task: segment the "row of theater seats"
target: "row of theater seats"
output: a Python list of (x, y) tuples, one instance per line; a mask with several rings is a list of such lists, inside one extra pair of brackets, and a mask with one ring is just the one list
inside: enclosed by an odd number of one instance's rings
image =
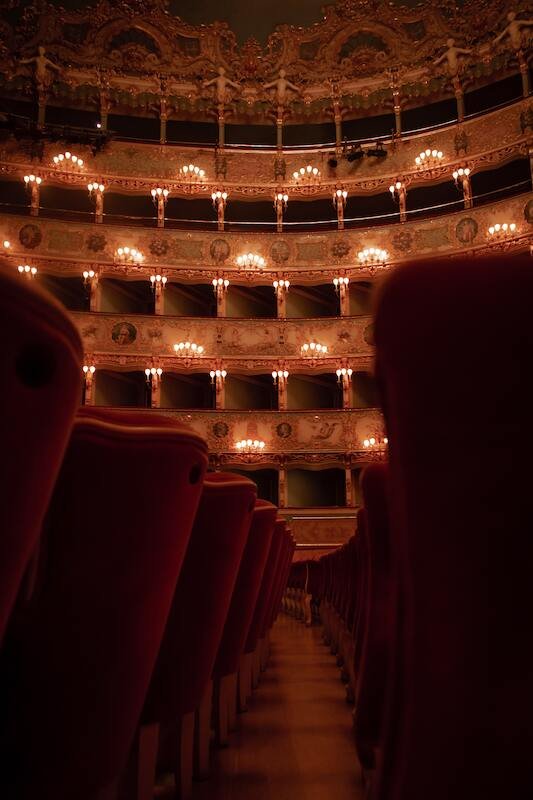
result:
[(371, 800), (453, 800), (531, 796), (533, 789), (533, 652), (531, 626), (533, 607), (533, 515), (531, 502), (533, 381), (531, 377), (533, 272), (529, 258), (503, 256), (486, 260), (420, 262), (398, 270), (381, 287), (375, 319), (376, 364), (389, 440), (389, 461), (368, 466), (362, 476), (363, 507), (358, 511), (356, 533), (344, 546), (318, 560), (293, 564), (283, 605), (286, 611), (310, 623), (312, 605), (318, 605), (325, 641), (335, 655), (353, 700), (356, 749)]
[(238, 707), (243, 712), (268, 654), (268, 635), (279, 607), (295, 545), (274, 505), (256, 497), (256, 485), (249, 479), (233, 473), (209, 473), (207, 444), (193, 431), (164, 416), (142, 412), (79, 408), (82, 350), (78, 333), (61, 307), (37, 289), (11, 275), (0, 269), (0, 320), (3, 411), (0, 422), (3, 459), (0, 516), (0, 796), (9, 800), (112, 800), (151, 800), (158, 772), (174, 772), (177, 797), (190, 797), (193, 772), (202, 779), (208, 775), (212, 721), (218, 745), (227, 745)]

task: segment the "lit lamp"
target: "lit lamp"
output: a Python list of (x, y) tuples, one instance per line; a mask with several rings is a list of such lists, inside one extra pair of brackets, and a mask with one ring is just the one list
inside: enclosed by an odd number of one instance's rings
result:
[(180, 169), (180, 176), (186, 180), (190, 183), (197, 183), (205, 181), (206, 175), (205, 171), (192, 163), (186, 164), (188, 165), (183, 165)]
[(151, 274), (149, 279), (151, 288), (154, 295), (155, 306), (154, 307), (156, 316), (163, 314), (163, 291), (168, 280), (166, 276), (158, 273), (154, 274)]
[(324, 356), (328, 354), (328, 347), (319, 343), (312, 341), (308, 343), (304, 343), (301, 347), (301, 352), (303, 356), (307, 357), (311, 357)]
[(388, 252), (384, 249), (373, 247), (363, 249), (358, 254), (358, 258), (361, 266), (370, 267), (371, 271), (377, 267), (384, 267), (388, 259)]
[(261, 256), (255, 253), (250, 252), (237, 257), (237, 263), (239, 267), (250, 269), (256, 268), (261, 269), (265, 268), (266, 263), (265, 259)]
[(470, 178), (470, 168), (466, 167), (462, 167), (453, 171), (452, 175), (456, 186), (462, 190), (464, 201), (464, 208), (472, 208), (472, 198)]
[(34, 174), (28, 174), (30, 175), (25, 175), (23, 179), (27, 189), (30, 194), (30, 214), (33, 216), (37, 216), (39, 212), (40, 196), (40, 187), (42, 183), (42, 178)]
[(9, 240), (5, 239), (4, 239), (2, 243), (4, 250), (8, 250), (11, 248), (11, 244)]
[(96, 369), (94, 365), (83, 365), (84, 381), (83, 404), (88, 405), (93, 405), (93, 377)]
[(217, 303), (217, 316), (224, 317), (226, 310), (226, 295), (230, 282), (229, 280), (221, 277), (212, 279), (212, 283)]
[(224, 389), (225, 379), (227, 375), (227, 370), (218, 368), (209, 372), (211, 383), (215, 389), (215, 405), (216, 409), (224, 409)]
[(303, 185), (317, 183), (320, 181), (321, 174), (319, 169), (311, 165), (306, 165), (308, 166), (302, 167), (298, 170), (293, 172), (293, 178), (296, 184)]
[(284, 318), (286, 315), (286, 295), (289, 289), (290, 281), (285, 279), (273, 280), (273, 287), (276, 295), (277, 303), (277, 314), (279, 318)]
[(337, 378), (337, 382), (342, 386), (343, 404), (343, 408), (349, 408), (351, 405), (351, 399), (350, 395), (351, 391), (351, 382), (353, 371), (351, 368), (341, 367), (343, 368), (337, 368), (336, 372)]
[(222, 190), (218, 190), (211, 193), (212, 200), (213, 206), (216, 209), (217, 213), (218, 230), (223, 232), (224, 228), (224, 217), (225, 209), (228, 197), (228, 193)]
[(27, 265), (19, 265), (17, 268), (19, 273), (28, 279), (33, 279), (37, 273), (37, 268), (26, 264)]
[(193, 342), (187, 341), (185, 342), (181, 342), (173, 345), (173, 348), (176, 354), (180, 356), (189, 357), (199, 356), (203, 354), (205, 348)]
[(285, 369), (278, 369), (271, 372), (273, 378), (274, 386), (277, 386), (278, 392), (278, 410), (286, 410), (287, 404), (287, 381), (290, 373)]
[(97, 272), (91, 268), (83, 271), (82, 275), (83, 277), (83, 282), (89, 298), (89, 310), (94, 311), (98, 310), (97, 305), (97, 290), (99, 278), (98, 270)]
[(399, 206), (400, 219), (401, 223), (407, 220), (406, 200), (407, 194), (405, 185), (401, 180), (397, 180), (388, 187), (391, 194), (392, 199), (397, 202)]
[(95, 202), (95, 220), (98, 224), (103, 222), (103, 197), (105, 188), (104, 184), (96, 181), (89, 182), (87, 186), (90, 198)]
[(114, 257), (115, 263), (140, 266), (144, 260), (144, 255), (137, 248), (126, 246), (117, 248), (115, 252)]
[(274, 207), (276, 212), (277, 228), (277, 232), (282, 232), (283, 226), (283, 211), (286, 210), (289, 198), (287, 193), (282, 192), (284, 191), (279, 191), (274, 194)]
[(516, 223), (504, 223), (496, 223), (495, 225), (491, 225), (488, 229), (488, 239), (494, 241), (504, 241), (513, 237), (517, 229)]
[(169, 193), (169, 189), (158, 186), (151, 189), (151, 194), (152, 200), (157, 209), (157, 227), (164, 227), (165, 215), (165, 208)]
[(348, 191), (340, 188), (336, 188), (333, 193), (333, 204), (336, 209), (337, 213), (338, 223), (338, 229), (340, 230), (344, 229), (344, 211), (346, 204)]
[(65, 170), (81, 171), (84, 165), (84, 160), (69, 151), (65, 151), (64, 153), (60, 153), (53, 157), (53, 162), (56, 167), (62, 168)]
[(341, 316), (345, 316), (349, 315), (349, 292), (348, 288), (349, 284), (349, 277), (338, 276), (332, 279), (336, 292), (339, 296), (340, 304), (340, 312)]
[(385, 457), (388, 449), (388, 439), (386, 436), (382, 436), (378, 434), (374, 434), (369, 437), (364, 439), (362, 443), (364, 449), (370, 453), (376, 458), (380, 459)]
[(236, 442), (236, 449), (241, 452), (248, 453), (258, 453), (264, 450), (265, 446), (265, 442), (261, 440), (244, 439)]
[(415, 158), (415, 162), (418, 167), (423, 170), (430, 170), (437, 167), (441, 164), (443, 157), (443, 152), (434, 148), (427, 148)]
[(160, 395), (161, 381), (163, 370), (159, 367), (148, 367), (145, 369), (146, 383), (151, 387), (150, 395), (151, 401), (150, 403), (151, 407), (156, 408), (160, 406)]

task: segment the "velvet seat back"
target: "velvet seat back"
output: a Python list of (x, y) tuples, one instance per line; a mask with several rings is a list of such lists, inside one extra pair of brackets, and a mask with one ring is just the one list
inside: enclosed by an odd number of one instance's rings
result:
[(158, 417), (153, 414), (150, 426), (117, 425), (84, 413), (75, 424), (45, 523), (37, 580), (32, 602), (8, 638), (2, 685), (7, 687), (1, 746), (14, 783), (13, 797), (22, 800), (37, 797), (58, 800), (84, 799), (114, 780), (123, 768), (142, 708), (197, 509), (207, 462), (207, 446), (198, 435), (181, 425), (158, 425)]
[(0, 373), (2, 384), (2, 412), (0, 422), (0, 449), (2, 453), (0, 519), (0, 644), (3, 638), (9, 617), (26, 567), (38, 540), (42, 523), (67, 444), (81, 392), (82, 347), (78, 332), (59, 303), (12, 271), (13, 266), (2, 261), (0, 265), (0, 332), (2, 343), (0, 358)]
[(369, 770), (375, 768), (375, 752), (379, 744), (384, 714), (384, 688), (387, 684), (391, 644), (393, 637), (393, 624), (390, 582), (390, 538), (388, 516), (387, 465), (376, 463), (364, 469), (361, 479), (361, 487), (365, 505), (368, 549), (367, 620), (356, 689), (356, 713), (354, 717), (354, 729), (357, 749), (360, 762), (365, 769)]
[(360, 508), (357, 513), (357, 533), (355, 538), (356, 556), (356, 572), (357, 594), (354, 621), (354, 664), (356, 676), (359, 674), (364, 640), (367, 626), (369, 565), (368, 530), (367, 512), (365, 508)]
[[(272, 583), (268, 594), (268, 598), (259, 629), (259, 638), (264, 639), (273, 621), (280, 583), (284, 580), (286, 572), (286, 561), (290, 535), (287, 529), (285, 520), (283, 523), (283, 529), (280, 546), (276, 562)], [(306, 574), (305, 566), (302, 565), (299, 576), (299, 584), (298, 588), (303, 592), (305, 588)]]
[(285, 533), (286, 524), (284, 520), (278, 519), (276, 522), (270, 548), (263, 575), (261, 585), (245, 645), (245, 653), (251, 653), (256, 649), (257, 643), (260, 637), (263, 624), (266, 615), (268, 611), (270, 596), (276, 575), (276, 571)]
[(277, 511), (276, 507), (264, 500), (257, 499), (246, 545), (240, 566), (215, 664), (214, 675), (222, 677), (237, 671), (256, 604), (275, 526)]
[(213, 670), (241, 561), (248, 537), (256, 500), (256, 485), (246, 477), (231, 473), (214, 473), (206, 475), (201, 499), (182, 570), (179, 578), (160, 651), (143, 712), (142, 721), (146, 723), (171, 721), (196, 709), (199, 705)]
[[(294, 550), (294, 542), (289, 530), (286, 529), (280, 556), (280, 564), (277, 577), (274, 584), (270, 603), (270, 607), (264, 622), (262, 636), (266, 635), (266, 633), (273, 625), (279, 611), (283, 594), (286, 588)], [(308, 571), (306, 568), (303, 575), (303, 584), (302, 588), (306, 590), (308, 579)], [(307, 564), (307, 562), (302, 563)]]
[(531, 494), (533, 438), (532, 325), (533, 270), (530, 257), (505, 257), (418, 262), (395, 270), (382, 289), (376, 316), (377, 371), (389, 436), (391, 557), (395, 572), (396, 638), (383, 751), (376, 796), (382, 800), (443, 800), (495, 796), (519, 797), (532, 792), (531, 755), (533, 751), (531, 613), (533, 605), (533, 508)]

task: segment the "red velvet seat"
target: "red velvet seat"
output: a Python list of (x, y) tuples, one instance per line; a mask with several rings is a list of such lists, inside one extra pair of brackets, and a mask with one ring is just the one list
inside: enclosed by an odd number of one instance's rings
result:
[(255, 506), (247, 542), (240, 566), (214, 668), (217, 727), (216, 726), (218, 744), (227, 744), (230, 703), (236, 703), (237, 674), (240, 660), (256, 604), (275, 526), (277, 508), (266, 501), (258, 499)]
[(204, 441), (185, 426), (161, 424), (154, 414), (150, 426), (118, 425), (84, 413), (75, 423), (45, 523), (35, 591), (30, 605), (6, 641), (3, 684), (9, 686), (1, 742), (4, 765), (10, 764), (12, 785), (1, 795), (22, 800), (66, 800), (90, 798), (117, 778), (126, 761), (156, 658), (199, 500), (208, 457)]
[(489, 259), (425, 260), (395, 270), (383, 287), (376, 316), (377, 376), (381, 387), (389, 437), (391, 553), (397, 633), (393, 650), (392, 675), (375, 798), (382, 800), (470, 800), (474, 797), (529, 797), (533, 785), (531, 759), (533, 750), (531, 612), (533, 605), (533, 507), (531, 503), (531, 459), (533, 439), (532, 324), (533, 271), (531, 258), (503, 256)]
[(2, 382), (2, 413), (0, 419), (0, 448), (2, 452), (0, 519), (0, 644), (3, 638), (9, 617), (26, 567), (38, 540), (42, 523), (69, 437), (81, 390), (82, 347), (78, 332), (60, 304), (16, 273), (12, 274), (13, 267), (2, 261), (0, 271), (0, 333), (2, 344), (0, 359), (0, 371)]
[[(206, 476), (201, 499), (184, 563), (176, 589), (163, 640), (148, 692), (141, 719), (139, 768), (145, 781), (137, 786), (138, 797), (152, 797), (155, 767), (160, 727), (159, 762), (162, 768), (174, 769), (178, 795), (187, 796), (191, 792), (192, 738), (195, 712), (203, 701), (210, 707), (209, 698), (204, 698), (211, 677), (248, 535), (256, 501), (256, 484), (242, 475), (214, 472)], [(133, 773), (134, 782), (140, 776)]]
[(365, 636), (362, 646), (356, 689), (356, 711), (354, 717), (354, 728), (359, 761), (365, 770), (375, 769), (375, 753), (379, 744), (384, 712), (384, 689), (387, 683), (392, 633), (392, 612), (390, 598), (389, 528), (387, 510), (387, 465), (374, 463), (363, 471), (361, 483), (366, 515), (366, 527), (369, 552), (368, 557), (367, 616)]
[(276, 575), (276, 570), (284, 538), (286, 525), (285, 520), (279, 519), (276, 521), (273, 535), (254, 612), (246, 640), (243, 655), (241, 659), (239, 674), (239, 706), (241, 711), (246, 710), (248, 698), (251, 694), (252, 684), (252, 657), (257, 647), (265, 616), (268, 612), (270, 596)]

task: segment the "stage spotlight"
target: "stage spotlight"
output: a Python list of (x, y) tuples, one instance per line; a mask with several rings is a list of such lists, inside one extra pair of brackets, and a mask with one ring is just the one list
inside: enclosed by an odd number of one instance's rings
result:
[(375, 147), (367, 149), (366, 153), (368, 157), (383, 158), (387, 156), (387, 152), (384, 148), (382, 142), (378, 142)]
[(364, 153), (360, 146), (356, 148), (349, 150), (346, 157), (347, 161), (351, 163), (364, 157)]
[(328, 159), (328, 167), (332, 169), (333, 169), (337, 168), (338, 164), (337, 158), (331, 157)]

